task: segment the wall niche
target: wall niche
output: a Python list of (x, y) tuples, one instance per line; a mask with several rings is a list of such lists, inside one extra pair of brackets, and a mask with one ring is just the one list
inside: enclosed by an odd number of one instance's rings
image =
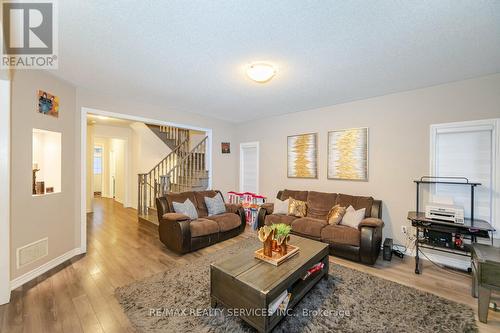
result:
[(61, 141), (62, 135), (60, 132), (56, 132), (39, 129), (33, 129), (32, 166), (32, 196), (41, 196), (61, 192), (61, 155), (62, 145)]

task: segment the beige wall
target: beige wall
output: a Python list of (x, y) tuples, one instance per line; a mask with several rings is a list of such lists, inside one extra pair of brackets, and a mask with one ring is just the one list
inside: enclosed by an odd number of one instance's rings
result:
[[(387, 225), (384, 230), (384, 237), (393, 237), (402, 242), (401, 226), (409, 225), (406, 219), (407, 211), (415, 208), (415, 187), (412, 181), (420, 176), (429, 174), (429, 156), (430, 124), (500, 117), (500, 74), (490, 76), (380, 97), (286, 115), (257, 120), (237, 126), (240, 142), (260, 141), (260, 182), (259, 187), (262, 194), (274, 199), (277, 191), (284, 188), (339, 192), (361, 195), (370, 195), (383, 201), (383, 216)], [(332, 130), (357, 127), (369, 127), (369, 182), (327, 180), (327, 133)], [(286, 174), (286, 137), (290, 135), (317, 132), (319, 140), (319, 180), (289, 179)]]
[[(79, 151), (75, 151), (75, 143), (80, 138), (76, 136), (76, 89), (69, 84), (50, 75), (43, 71), (17, 71), (12, 84), (12, 126), (11, 179), (12, 183), (11, 194), (11, 279), (18, 277), (31, 270), (78, 247), (79, 243), (71, 236), (79, 226), (75, 220), (75, 198), (79, 196), (75, 184)], [(33, 127), (62, 133), (62, 158), (61, 193), (38, 197), (33, 197), (31, 192), (32, 178), (32, 133)], [(49, 255), (21, 269), (16, 268), (16, 249), (45, 237), (49, 239)], [(43, 115), (36, 112), (37, 101), (36, 96), (38, 88), (44, 90), (60, 97), (60, 111), (59, 118)]]

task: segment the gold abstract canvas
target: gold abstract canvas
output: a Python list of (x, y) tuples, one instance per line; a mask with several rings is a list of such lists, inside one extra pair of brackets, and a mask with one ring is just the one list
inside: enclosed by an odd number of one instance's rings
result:
[(365, 181), (368, 180), (368, 128), (351, 129), (332, 131), (328, 133), (328, 179), (355, 180)]
[(287, 137), (287, 150), (288, 178), (317, 178), (317, 133), (311, 134), (304, 134)]

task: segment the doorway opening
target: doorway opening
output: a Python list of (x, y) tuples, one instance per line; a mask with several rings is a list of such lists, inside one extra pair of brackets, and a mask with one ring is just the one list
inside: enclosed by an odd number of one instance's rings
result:
[[(86, 252), (87, 213), (101, 213), (103, 205), (113, 206), (118, 205), (130, 209), (132, 214), (136, 215), (138, 221), (158, 224), (154, 199), (167, 191), (178, 192), (187, 191), (191, 188), (201, 190), (212, 188), (212, 130), (107, 112), (83, 107), (82, 112), (82, 161), (86, 161), (82, 170), (81, 252)], [(162, 183), (165, 178), (170, 181)]]

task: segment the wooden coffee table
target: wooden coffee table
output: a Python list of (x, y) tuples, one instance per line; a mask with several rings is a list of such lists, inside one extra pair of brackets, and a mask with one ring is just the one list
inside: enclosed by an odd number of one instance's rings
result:
[[(237, 315), (260, 332), (270, 332), (286, 314), (275, 313), (269, 316), (265, 313), (270, 303), (288, 288), (292, 295), (288, 306), (288, 310), (294, 307), (321, 278), (327, 278), (329, 265), (328, 256), (329, 252), (327, 244), (297, 236), (292, 235), (289, 243), (300, 247), (300, 252), (277, 267), (270, 264), (254, 258), (254, 251), (263, 246), (260, 242), (256, 241), (255, 245), (230, 258), (211, 264), (210, 268), (211, 300), (212, 308), (220, 304), (233, 314)], [(320, 262), (324, 262), (324, 267), (322, 271), (315, 273), (305, 280), (302, 280), (308, 269)]]

